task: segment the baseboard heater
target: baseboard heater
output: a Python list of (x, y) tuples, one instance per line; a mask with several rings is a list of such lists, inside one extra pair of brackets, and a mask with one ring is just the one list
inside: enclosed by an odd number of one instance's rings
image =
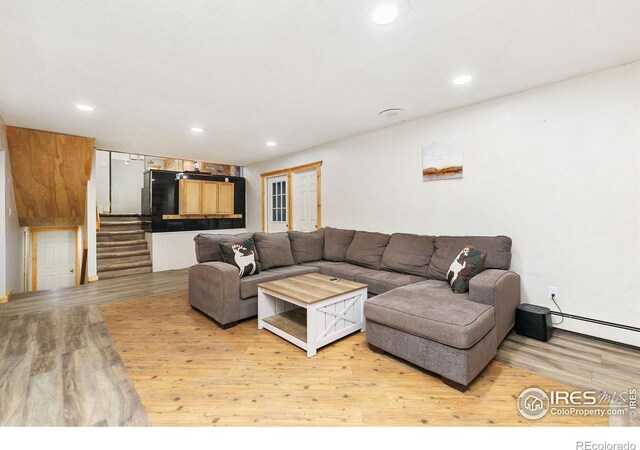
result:
[(551, 314), (556, 316), (563, 317), (569, 319), (578, 320), (597, 324), (636, 332), (640, 332), (640, 328), (622, 324), (604, 321), (596, 319), (564, 313), (552, 311)]

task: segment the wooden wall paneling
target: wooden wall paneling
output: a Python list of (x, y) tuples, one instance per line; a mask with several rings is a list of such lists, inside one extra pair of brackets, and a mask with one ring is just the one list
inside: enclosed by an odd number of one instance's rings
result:
[(86, 204), (86, 184), (90, 176), (94, 139), (76, 136), (72, 136), (7, 126), (7, 135), (18, 215), (21, 226), (78, 226), (84, 223)]
[(56, 174), (57, 178), (56, 187), (56, 198), (59, 204), (61, 199), (66, 199), (62, 202), (66, 210), (63, 216), (77, 218), (77, 225), (83, 225), (86, 211), (86, 186), (91, 174), (91, 168), (93, 149), (93, 138), (88, 143), (86, 138), (56, 134), (58, 160), (56, 162), (57, 169)]

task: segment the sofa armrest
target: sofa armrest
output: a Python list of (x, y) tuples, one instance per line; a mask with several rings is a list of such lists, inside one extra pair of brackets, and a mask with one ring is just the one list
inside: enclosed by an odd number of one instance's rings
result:
[(206, 314), (223, 326), (239, 320), (240, 292), (240, 282), (239, 271), (235, 266), (221, 262), (208, 262), (195, 265), (189, 268), (188, 297), (189, 303), (195, 308)]
[(516, 307), (520, 304), (520, 277), (517, 273), (505, 270), (489, 269), (482, 272), (471, 279), (469, 287), (469, 300), (495, 307), (494, 308), (495, 319), (498, 342), (499, 344), (515, 324)]

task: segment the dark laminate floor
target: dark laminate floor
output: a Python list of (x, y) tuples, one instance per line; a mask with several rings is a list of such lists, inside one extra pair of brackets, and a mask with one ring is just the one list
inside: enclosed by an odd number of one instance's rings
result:
[(141, 426), (148, 425), (146, 413), (131, 381), (114, 346), (110, 335), (96, 306), (90, 305), (51, 310), (43, 312), (0, 316), (0, 426)]
[[(513, 332), (508, 335), (499, 348), (496, 359), (510, 365), (523, 368), (546, 377), (563, 382), (578, 388), (613, 394), (628, 393), (630, 389), (640, 390), (640, 351), (630, 347), (615, 344), (560, 330), (555, 330), (554, 335), (548, 342), (544, 342), (518, 335)], [(615, 426), (640, 426), (640, 420), (637, 416), (633, 418), (628, 412), (621, 416), (610, 416), (610, 425)]]
[(136, 298), (160, 295), (187, 290), (188, 284), (188, 269), (183, 269), (129, 276), (116, 279), (100, 280), (87, 285), (53, 290), (18, 294), (14, 295), (8, 303), (0, 304), (0, 316), (47, 311), (81, 305), (94, 305), (123, 300), (130, 298)]

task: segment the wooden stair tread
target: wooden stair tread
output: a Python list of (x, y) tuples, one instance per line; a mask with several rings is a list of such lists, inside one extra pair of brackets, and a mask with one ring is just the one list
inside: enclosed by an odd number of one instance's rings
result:
[(98, 272), (99, 279), (102, 280), (127, 276), (153, 272), (152, 271), (152, 267), (150, 265), (141, 267), (126, 269)]
[(121, 263), (104, 263), (102, 264), (98, 263), (98, 273), (103, 272), (116, 270), (129, 269), (134, 268), (151, 266), (152, 264), (151, 260), (142, 261)]
[(144, 239), (138, 239), (140, 240), (118, 241), (112, 241), (98, 242), (96, 243), (97, 247), (123, 247), (135, 245), (146, 245), (148, 242)]
[(104, 226), (110, 227), (111, 226), (115, 226), (136, 225), (142, 225), (142, 221), (140, 220), (130, 221), (126, 221), (122, 220), (124, 221), (109, 221), (101, 222), (101, 225)]
[(142, 230), (117, 230), (115, 231), (99, 231), (96, 233), (100, 236), (120, 235), (133, 234), (142, 234), (145, 232)]
[(98, 215), (102, 218), (107, 218), (112, 217), (116, 218), (129, 217), (140, 217), (140, 215), (135, 213), (112, 213), (104, 214), (106, 213), (102, 213)]
[(134, 256), (149, 255), (151, 251), (147, 250), (131, 250), (127, 251), (103, 252), (97, 254), (98, 259), (104, 259), (124, 257)]
[(96, 233), (97, 241), (97, 270), (99, 279), (105, 279), (152, 272), (152, 264), (147, 242), (144, 237), (143, 223), (139, 214), (100, 214), (102, 229)]

